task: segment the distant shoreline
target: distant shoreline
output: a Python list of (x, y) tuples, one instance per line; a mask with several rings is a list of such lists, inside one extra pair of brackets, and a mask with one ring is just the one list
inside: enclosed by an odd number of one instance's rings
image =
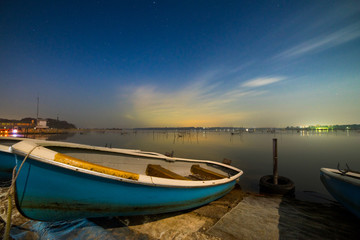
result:
[(291, 127), (281, 128), (239, 128), (229, 127), (207, 128), (186, 127), (176, 128), (130, 128), (126, 129), (114, 128), (83, 128), (63, 129), (59, 129), (51, 128), (43, 129), (39, 128), (37, 129), (31, 128), (23, 129), (17, 133), (23, 135), (48, 134), (59, 134), (78, 133), (97, 132), (101, 133), (110, 132), (118, 132), (123, 134), (127, 134), (132, 132), (135, 133), (138, 131), (208, 131), (229, 132), (233, 133), (250, 132), (265, 132), (274, 133), (280, 131), (341, 131), (345, 131), (360, 130), (360, 125), (345, 125), (340, 127), (335, 128), (323, 127), (316, 127), (300, 128), (296, 127), (290, 128)]

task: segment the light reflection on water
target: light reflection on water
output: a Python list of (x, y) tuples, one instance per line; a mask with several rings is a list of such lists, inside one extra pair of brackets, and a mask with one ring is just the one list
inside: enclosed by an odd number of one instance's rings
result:
[(246, 132), (233, 134), (227, 131), (173, 131), (157, 130), (129, 131), (98, 131), (78, 133), (70, 135), (51, 135), (49, 139), (101, 146), (108, 146), (122, 148), (137, 149), (162, 153), (174, 151), (176, 157), (211, 160), (220, 162), (225, 158), (232, 160), (232, 165), (243, 170), (244, 174), (240, 180), (241, 187), (246, 191), (258, 192), (258, 182), (261, 176), (272, 174), (272, 138), (278, 138), (279, 174), (295, 181), (297, 198), (310, 200), (305, 192), (316, 192), (328, 198), (332, 199), (322, 184), (319, 178), (320, 167), (336, 168), (338, 163), (344, 168), (347, 163), (353, 170), (360, 170), (360, 163), (359, 159), (360, 153), (360, 131), (336, 131), (330, 132), (308, 131), (277, 131), (273, 133), (257, 131), (253, 133)]

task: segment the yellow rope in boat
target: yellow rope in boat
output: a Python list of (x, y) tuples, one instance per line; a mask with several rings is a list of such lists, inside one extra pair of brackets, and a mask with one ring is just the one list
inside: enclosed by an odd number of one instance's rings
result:
[(64, 154), (58, 153), (54, 156), (54, 161), (65, 164), (75, 167), (84, 169), (97, 172), (115, 176), (118, 177), (134, 180), (138, 180), (139, 178), (139, 174), (135, 173), (128, 172), (99, 165), (92, 163), (87, 162)]

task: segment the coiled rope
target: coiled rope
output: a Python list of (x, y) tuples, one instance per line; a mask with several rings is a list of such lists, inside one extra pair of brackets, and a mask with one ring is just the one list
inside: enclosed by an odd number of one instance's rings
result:
[(18, 176), (25, 162), (34, 149), (38, 147), (39, 146), (35, 146), (28, 152), (21, 164), (16, 174), (16, 165), (15, 168), (14, 166), (12, 177), (12, 182), (7, 193), (8, 205), (7, 210), (7, 214), (5, 232), (3, 238), (3, 240), (8, 240), (9, 238), (11, 226), (12, 208), (13, 208), (12, 204), (15, 191), (15, 184)]

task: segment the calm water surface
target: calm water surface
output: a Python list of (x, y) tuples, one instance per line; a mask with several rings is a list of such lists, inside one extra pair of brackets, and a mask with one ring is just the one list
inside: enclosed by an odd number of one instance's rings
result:
[(122, 130), (124, 131), (103, 131), (79, 133), (68, 135), (51, 136), (49, 139), (101, 146), (109, 146), (121, 148), (137, 149), (162, 153), (174, 151), (174, 156), (187, 158), (212, 160), (221, 162), (225, 158), (232, 160), (232, 165), (243, 170), (244, 174), (240, 179), (240, 184), (244, 191), (258, 192), (258, 181), (262, 176), (272, 174), (272, 138), (278, 138), (279, 174), (294, 180), (296, 187), (296, 198), (312, 201), (321, 201), (332, 198), (323, 186), (319, 177), (320, 167), (336, 168), (338, 163), (343, 169), (347, 163), (353, 170), (360, 170), (360, 131), (342, 131), (326, 132), (306, 131), (302, 132), (292, 131), (278, 131), (274, 133), (261, 132), (233, 134), (227, 131), (154, 131), (150, 130), (146, 131)]

